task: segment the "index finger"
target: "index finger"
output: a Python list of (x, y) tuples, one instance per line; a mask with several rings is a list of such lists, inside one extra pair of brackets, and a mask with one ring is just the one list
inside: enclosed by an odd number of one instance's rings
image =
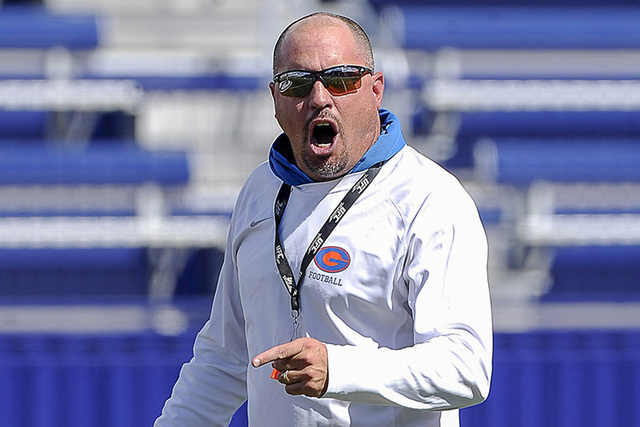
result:
[(297, 354), (301, 351), (301, 346), (295, 341), (293, 341), (288, 343), (282, 344), (271, 348), (259, 354), (253, 358), (252, 363), (253, 367), (259, 367), (276, 360), (280, 360), (289, 358)]

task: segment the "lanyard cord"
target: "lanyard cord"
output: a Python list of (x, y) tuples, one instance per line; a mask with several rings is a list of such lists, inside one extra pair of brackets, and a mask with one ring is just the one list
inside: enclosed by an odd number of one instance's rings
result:
[(360, 196), (369, 186), (383, 165), (383, 161), (374, 165), (366, 171), (360, 179), (350, 189), (325, 222), (310, 244), (302, 261), (298, 281), (296, 281), (286, 256), (279, 237), (278, 229), (290, 196), (291, 186), (284, 183), (281, 186), (274, 205), (275, 229), (275, 259), (283, 283), (291, 297), (291, 308), (293, 317), (297, 320), (299, 309), (299, 285), (309, 264), (330, 234), (346, 213)]

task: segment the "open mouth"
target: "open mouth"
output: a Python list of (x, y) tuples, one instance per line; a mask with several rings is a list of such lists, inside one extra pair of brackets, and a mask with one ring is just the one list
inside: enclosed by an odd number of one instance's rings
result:
[(311, 136), (311, 143), (317, 147), (321, 149), (327, 149), (331, 147), (334, 141), (335, 135), (336, 137), (336, 132), (331, 123), (323, 122), (319, 122), (313, 126)]

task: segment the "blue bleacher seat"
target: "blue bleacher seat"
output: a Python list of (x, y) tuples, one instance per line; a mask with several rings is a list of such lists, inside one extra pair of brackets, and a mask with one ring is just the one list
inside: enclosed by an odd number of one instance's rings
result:
[(584, 182), (589, 183), (608, 182), (612, 183), (627, 182), (640, 182), (640, 140), (632, 139), (574, 139), (494, 138), (479, 142), (477, 152), (477, 166), (498, 183), (506, 183), (524, 186), (538, 180), (562, 182)]
[(182, 273), (177, 281), (175, 293), (176, 296), (195, 295), (213, 295), (223, 260), (224, 253), (221, 249), (215, 248), (201, 249), (193, 251), (193, 252), (187, 260)]
[(145, 248), (139, 248), (0, 248), (0, 301), (6, 301), (22, 297), (69, 297), (142, 296), (146, 294), (149, 273)]
[(432, 51), (445, 47), (470, 48), (511, 48), (584, 49), (588, 48), (609, 49), (640, 48), (640, 9), (620, 7), (595, 8), (581, 7), (483, 7), (477, 6), (459, 7), (400, 6), (387, 9), (382, 15), (402, 48)]
[[(25, 297), (40, 298), (89, 298), (145, 296), (148, 292), (149, 278), (152, 273), (147, 250), (141, 247), (131, 247), (77, 248), (0, 248), (0, 302), (6, 302)], [(174, 297), (205, 296), (213, 295), (222, 263), (223, 251), (216, 248), (192, 250), (177, 277)]]
[(97, 17), (93, 14), (54, 14), (41, 7), (5, 7), (0, 10), (0, 47), (9, 48), (48, 48), (60, 46), (70, 49), (91, 49), (97, 47), (99, 43)]
[(185, 184), (189, 178), (189, 171), (187, 155), (185, 151), (152, 151), (143, 149), (131, 143), (94, 144), (85, 149), (67, 149), (53, 145), (13, 144), (5, 143), (0, 146), (0, 183), (5, 185), (50, 184), (140, 184), (147, 182), (153, 182), (164, 185), (176, 185)]
[(2, 139), (40, 139), (44, 137), (46, 133), (49, 113), (42, 111), (22, 111), (0, 110), (0, 134)]
[[(481, 138), (586, 138), (640, 138), (640, 111), (475, 111), (457, 113), (456, 144), (449, 158), (441, 162), (446, 166), (455, 169), (473, 168), (473, 145)], [(414, 111), (412, 131), (414, 135), (427, 135), (432, 128), (434, 115), (424, 109)]]
[(542, 301), (583, 301), (587, 300), (596, 301), (616, 300), (621, 301), (640, 300), (640, 246), (630, 246), (607, 245), (605, 246), (582, 246), (560, 247), (554, 248), (554, 254), (550, 272), (552, 279), (552, 285), (549, 292), (542, 296)]
[(476, 7), (480, 6), (484, 7), (493, 6), (511, 6), (548, 7), (600, 7), (623, 6), (630, 6), (640, 4), (640, 0), (516, 0), (432, 0), (368, 0), (368, 3), (372, 5), (376, 10), (380, 10), (391, 5), (406, 6), (416, 6), (431, 7), (435, 6), (460, 7), (472, 6)]
[[(66, 137), (65, 133), (68, 129), (68, 122), (74, 121), (74, 115), (70, 113), (57, 113), (52, 111), (14, 110), (0, 110), (0, 145), (7, 140), (14, 140), (31, 141), (40, 143), (48, 139), (62, 138)], [(87, 122), (92, 124), (86, 140), (107, 139), (117, 140), (126, 139), (132, 140), (135, 135), (135, 119), (130, 113), (116, 111), (114, 112), (94, 112), (92, 117), (87, 117)]]
[(458, 136), (466, 138), (493, 137), (548, 137), (552, 138), (567, 137), (640, 137), (640, 111), (497, 111), (485, 112), (477, 111), (460, 113), (460, 126), (458, 130)]

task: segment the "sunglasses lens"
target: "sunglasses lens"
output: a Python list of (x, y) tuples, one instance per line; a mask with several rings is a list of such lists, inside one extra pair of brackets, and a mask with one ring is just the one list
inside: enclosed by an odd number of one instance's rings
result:
[(298, 97), (306, 97), (310, 92), (318, 77), (329, 92), (333, 95), (342, 95), (355, 92), (361, 87), (361, 77), (371, 70), (350, 66), (339, 66), (317, 73), (302, 71), (294, 71), (280, 75), (277, 79), (277, 83), (279, 91), (283, 96)]
[(325, 78), (326, 86), (330, 93), (334, 95), (341, 95), (351, 93), (357, 91), (361, 86), (361, 77), (344, 77), (335, 77)]
[(341, 95), (354, 92), (361, 87), (361, 78), (365, 72), (362, 69), (348, 66), (342, 66), (327, 70), (323, 74), (323, 80), (328, 90), (334, 95)]
[(301, 75), (301, 73), (291, 73), (291, 75), (284, 75), (280, 77), (278, 84), (278, 89), (282, 95), (293, 97), (304, 97), (308, 95), (314, 83), (314, 78), (310, 75)]

